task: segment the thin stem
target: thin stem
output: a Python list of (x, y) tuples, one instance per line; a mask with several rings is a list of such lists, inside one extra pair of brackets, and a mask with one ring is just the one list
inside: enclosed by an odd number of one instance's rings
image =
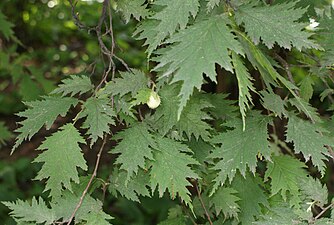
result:
[(201, 196), (200, 190), (199, 189), (197, 183), (193, 186), (195, 186), (199, 200), (200, 200), (201, 205), (204, 210), (210, 225), (214, 225), (213, 224), (211, 220), (210, 216), (205, 205)]
[(101, 155), (103, 149), (107, 141), (107, 139), (108, 138), (104, 137), (103, 142), (101, 146), (97, 155), (97, 157), (94, 170), (92, 175), (86, 187), (83, 192), (77, 205), (76, 206), (76, 207), (71, 215), (71, 216), (67, 222), (67, 225), (70, 225), (76, 214), (78, 210), (81, 206), (86, 195), (87, 194), (90, 187), (95, 177), (96, 177), (98, 168), (100, 163)]
[(334, 206), (334, 203), (332, 203), (329, 205), (320, 212), (314, 219), (315, 220), (319, 219), (325, 212)]

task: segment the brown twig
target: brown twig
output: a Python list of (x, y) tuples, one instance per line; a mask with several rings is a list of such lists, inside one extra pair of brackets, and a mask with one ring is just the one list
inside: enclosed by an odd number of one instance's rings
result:
[[(274, 57), (283, 65), (284, 69), (285, 70), (289, 80), (292, 84), (296, 85), (294, 80), (293, 77), (292, 72), (291, 74), (290, 66), (285, 59), (282, 58), (279, 54), (275, 53), (274, 52)], [(298, 90), (295, 90), (295, 92), (298, 96), (299, 95)]]
[(86, 187), (83, 192), (77, 205), (76, 206), (76, 207), (71, 215), (71, 216), (67, 222), (67, 225), (70, 225), (76, 214), (78, 210), (81, 206), (86, 195), (87, 194), (90, 187), (93, 181), (97, 174), (97, 172), (99, 165), (101, 157), (102, 151), (107, 141), (107, 139), (108, 138), (104, 137), (103, 142), (101, 146), (97, 155), (97, 157), (94, 170), (92, 175)]
[(201, 205), (204, 210), (207, 217), (208, 221), (210, 225), (214, 225), (213, 224), (211, 220), (210, 216), (205, 205), (201, 196), (200, 190), (199, 189), (197, 183), (194, 184), (194, 185), (196, 189), (198, 197), (200, 201)]

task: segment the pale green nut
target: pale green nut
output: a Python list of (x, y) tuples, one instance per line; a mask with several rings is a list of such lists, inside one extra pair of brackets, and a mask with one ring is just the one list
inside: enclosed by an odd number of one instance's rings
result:
[(150, 96), (146, 104), (147, 104), (149, 108), (154, 109), (158, 107), (160, 105), (161, 101), (160, 97), (156, 92), (152, 91)]

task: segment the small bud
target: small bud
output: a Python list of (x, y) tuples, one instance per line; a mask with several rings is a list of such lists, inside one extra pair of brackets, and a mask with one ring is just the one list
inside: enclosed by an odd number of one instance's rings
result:
[(154, 109), (158, 107), (160, 105), (161, 101), (159, 96), (156, 92), (152, 91), (148, 101), (147, 102), (148, 107), (152, 109)]

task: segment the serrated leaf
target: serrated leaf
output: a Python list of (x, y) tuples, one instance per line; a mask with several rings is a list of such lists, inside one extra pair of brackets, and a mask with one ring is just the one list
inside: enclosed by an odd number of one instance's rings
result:
[(306, 178), (306, 170), (305, 172), (306, 165), (298, 160), (289, 156), (285, 155), (279, 156), (272, 156), (272, 163), (268, 163), (268, 168), (265, 174), (265, 180), (271, 179), (271, 194), (272, 196), (280, 192), (285, 202), (287, 199), (287, 193), (289, 192), (291, 196), (294, 205), (299, 204), (301, 200), (298, 196), (300, 196), (300, 182)]
[(191, 178), (196, 179), (200, 177), (191, 169), (189, 165), (199, 164), (196, 160), (191, 157), (191, 150), (187, 146), (173, 140), (166, 138), (158, 137), (157, 135), (156, 140), (157, 144), (156, 149), (157, 151), (154, 152), (154, 161), (151, 162), (150, 180), (152, 192), (157, 188), (159, 192), (159, 196), (161, 197), (167, 189), (168, 190), (172, 199), (173, 199), (178, 195), (185, 203), (187, 205), (192, 209), (190, 194), (189, 189), (188, 191), (187, 186), (191, 186), (191, 184), (187, 179)]
[(139, 90), (136, 96), (135, 96), (133, 101), (131, 101), (131, 106), (133, 106), (147, 103), (148, 102), (151, 95), (152, 91), (151, 89), (146, 88), (144, 89)]
[(267, 126), (270, 121), (269, 117), (258, 114), (260, 113), (255, 113), (247, 118), (246, 123), (246, 128), (243, 132), (243, 125), (241, 120), (236, 119), (227, 124), (227, 126), (234, 127), (235, 129), (219, 134), (212, 139), (212, 143), (217, 144), (221, 144), (221, 147), (215, 148), (209, 157), (212, 158), (216, 158), (220, 159), (213, 167), (214, 170), (218, 170), (216, 178), (214, 180), (215, 182), (213, 192), (220, 186), (225, 183), (227, 177), (231, 183), (238, 169), (244, 177), (248, 167), (251, 172), (255, 173), (257, 162), (257, 156), (259, 155), (265, 157), (266, 159), (270, 159), (270, 152), (268, 138), (268, 131)]
[(213, 107), (209, 109), (209, 114), (213, 116), (213, 117), (217, 119), (226, 118), (234, 118), (240, 115), (236, 112), (240, 109), (235, 105), (236, 101), (227, 99), (228, 95), (220, 93), (218, 94), (210, 94), (206, 93), (204, 97), (207, 99), (207, 100)]
[(101, 94), (114, 95), (118, 95), (121, 97), (131, 92), (131, 96), (134, 97), (137, 93), (139, 90), (147, 88), (148, 82), (148, 78), (142, 71), (134, 69), (133, 69), (129, 72), (120, 72), (120, 77), (116, 78), (112, 81), (108, 82), (104, 88), (101, 91), (100, 96)]
[(243, 23), (247, 33), (256, 44), (260, 42), (260, 38), (268, 48), (273, 48), (275, 43), (284, 48), (291, 49), (292, 46), (297, 48), (300, 52), (302, 48), (310, 48), (321, 49), (321, 47), (313, 41), (309, 39), (312, 33), (302, 30), (306, 25), (302, 23), (295, 22), (302, 17), (306, 10), (300, 8), (294, 9), (295, 2), (290, 3), (285, 3), (273, 5), (271, 6), (267, 5), (254, 7), (254, 4), (249, 4), (239, 7), (236, 13), (236, 20), (239, 25)]
[(98, 138), (103, 138), (103, 134), (106, 133), (110, 134), (110, 125), (115, 125), (115, 121), (114, 121), (113, 117), (117, 117), (113, 109), (109, 103), (109, 99), (103, 98), (89, 97), (83, 105), (83, 109), (78, 118), (86, 117), (86, 118), (82, 126), (82, 128), (88, 129), (87, 133), (88, 133), (91, 140), (90, 147), (96, 142)]
[(18, 116), (28, 118), (18, 123), (23, 125), (15, 131), (21, 133), (17, 136), (17, 140), (13, 148), (13, 152), (24, 140), (30, 140), (34, 134), (35, 134), (41, 129), (44, 124), (46, 125), (46, 129), (50, 129), (51, 126), (56, 119), (60, 115), (64, 117), (71, 106), (75, 106), (78, 102), (78, 100), (73, 98), (67, 97), (56, 97), (46, 96), (42, 98), (44, 99), (25, 103), (29, 108), (22, 112), (18, 113)]
[(307, 102), (310, 100), (313, 94), (313, 89), (314, 81), (313, 81), (311, 76), (309, 75), (307, 76), (305, 76), (303, 80), (300, 83), (300, 95), (303, 100)]
[(207, 2), (207, 10), (209, 11), (213, 9), (214, 7), (219, 5), (221, 0), (206, 0)]
[(244, 178), (239, 173), (235, 178), (232, 183), (232, 187), (237, 191), (236, 195), (241, 199), (237, 202), (240, 207), (240, 212), (238, 216), (239, 220), (242, 224), (251, 224), (255, 220), (253, 216), (257, 216), (261, 214), (261, 206), (268, 206), (267, 196), (265, 195), (263, 191), (259, 185), (259, 181), (256, 176), (255, 179), (249, 172)]
[(101, 210), (97, 212), (93, 211), (88, 213), (83, 216), (82, 219), (83, 220), (85, 221), (85, 225), (112, 225), (106, 220), (110, 220), (114, 218), (105, 213)]
[(75, 75), (71, 75), (69, 78), (62, 80), (62, 84), (59, 85), (56, 89), (51, 92), (51, 94), (60, 94), (63, 96), (68, 95), (73, 96), (77, 94), (83, 94), (92, 91), (94, 87), (90, 80), (91, 79), (87, 76), (81, 75), (82, 76)]
[(301, 181), (300, 185), (302, 193), (307, 196), (308, 199), (315, 202), (317, 206), (323, 207), (328, 201), (328, 191), (326, 185), (323, 185), (320, 181), (319, 179), (315, 179), (311, 177), (308, 177), (308, 179), (305, 179)]
[(180, 119), (177, 123), (176, 127), (181, 133), (185, 133), (190, 141), (192, 135), (197, 139), (200, 137), (205, 141), (209, 140), (210, 132), (212, 129), (209, 124), (204, 121), (205, 120), (212, 119), (206, 111), (205, 113), (205, 109), (213, 107), (206, 99), (206, 98), (199, 93), (195, 93), (190, 99), (187, 104), (184, 108), (181, 114)]
[(132, 15), (136, 20), (140, 20), (140, 18), (144, 18), (148, 16), (149, 12), (147, 8), (146, 10), (147, 5), (145, 0), (121, 0), (117, 1), (117, 11), (121, 11), (121, 12), (126, 23), (127, 23), (131, 20), (130, 19)]
[(261, 215), (259, 221), (253, 222), (253, 224), (260, 225), (279, 225), (286, 224), (301, 225), (305, 225), (309, 223), (303, 223), (302, 221), (293, 211), (288, 205), (287, 205), (282, 204), (277, 206), (270, 208), (270, 211), (267, 211), (265, 215)]
[(10, 40), (8, 39), (10, 38), (14, 35), (14, 31), (12, 29), (14, 26), (14, 24), (13, 24), (7, 20), (7, 18), (0, 10), (0, 32), (2, 33), (6, 40)]
[(249, 106), (253, 104), (252, 101), (252, 97), (250, 91), (257, 93), (253, 85), (252, 81), (254, 80), (249, 73), (247, 69), (244, 65), (242, 60), (241, 59), (236, 53), (232, 53), (232, 60), (234, 67), (234, 68), (238, 83), (239, 97), (239, 107), (243, 122), (243, 129), (245, 129), (245, 125), (246, 111), (251, 107)]
[(319, 43), (323, 47), (325, 51), (323, 53), (321, 57), (321, 64), (325, 67), (332, 67), (334, 63), (333, 61), (334, 53), (334, 31), (333, 26), (334, 28), (334, 22), (333, 18), (334, 14), (334, 9), (332, 9), (331, 12), (331, 17), (324, 15), (320, 21), (319, 22), (319, 31), (317, 32)]
[(128, 182), (127, 179), (127, 173), (124, 171), (114, 170), (114, 171), (111, 176), (110, 179), (109, 191), (115, 196), (117, 196), (117, 193), (126, 198), (133, 201), (140, 202), (139, 197), (140, 196), (150, 196), (150, 194), (146, 186), (149, 182), (149, 178), (148, 173), (144, 172), (143, 170), (139, 170), (137, 174), (132, 177)]
[(177, 95), (178, 95), (180, 89), (180, 85), (176, 84), (172, 84), (170, 85), (166, 85), (162, 87), (159, 91), (159, 93), (161, 100), (161, 105), (157, 108), (155, 113), (154, 116), (154, 129), (155, 127), (160, 134), (165, 135), (169, 132), (169, 130), (173, 128), (177, 122), (177, 110), (179, 110), (175, 106), (179, 104), (179, 99)]
[(235, 51), (237, 53), (242, 53), (241, 47), (232, 34), (227, 26), (228, 21), (225, 16), (210, 16), (208, 18), (198, 22), (184, 30), (182, 30), (171, 37), (168, 41), (170, 43), (175, 43), (170, 47), (168, 47), (164, 53), (155, 59), (159, 63), (153, 70), (157, 70), (163, 67), (166, 68), (162, 76), (167, 76), (174, 73), (174, 76), (172, 82), (183, 81), (180, 93), (180, 102), (178, 112), (178, 119), (180, 116), (182, 111), (193, 92), (194, 88), (200, 89), (203, 82), (203, 73), (205, 73), (211, 80), (216, 81), (215, 63), (219, 64), (227, 70), (232, 71), (231, 59), (229, 56), (228, 49)]
[(116, 164), (121, 164), (120, 169), (127, 171), (127, 176), (126, 181), (129, 181), (132, 176), (138, 172), (139, 168), (145, 169), (145, 163), (146, 159), (153, 160), (152, 148), (150, 148), (155, 146), (155, 141), (149, 131), (150, 131), (149, 127), (143, 123), (137, 123), (132, 125), (132, 126), (120, 132), (113, 138), (118, 139), (123, 139), (115, 148), (111, 150), (111, 154), (120, 153), (120, 154), (116, 160)]
[(33, 222), (37, 224), (43, 223), (50, 224), (51, 224), (56, 220), (54, 212), (49, 208), (47, 206), (43, 199), (41, 197), (37, 199), (33, 196), (31, 203), (30, 203), (26, 201), (18, 200), (15, 202), (1, 202), (8, 207), (11, 211), (9, 214), (11, 217), (15, 218), (16, 221), (21, 222)]
[(195, 17), (198, 11), (199, 5), (199, 0), (185, 0), (181, 1), (177, 0), (157, 0), (152, 3), (159, 7), (164, 7), (153, 16), (152, 16), (150, 20), (145, 21), (140, 25), (137, 28), (135, 35), (141, 33), (138, 37), (138, 39), (146, 39), (144, 45), (148, 45), (148, 49), (147, 51), (149, 56), (161, 43), (168, 35), (172, 35), (177, 29), (185, 29), (186, 26), (189, 20), (189, 16)]
[(214, 206), (217, 217), (221, 213), (223, 213), (225, 219), (232, 218), (238, 218), (238, 213), (240, 212), (240, 208), (237, 202), (241, 199), (235, 195), (238, 192), (232, 188), (230, 188), (220, 187), (211, 198), (210, 203), (210, 207)]
[(322, 121), (321, 118), (320, 118), (316, 108), (313, 107), (307, 102), (297, 96), (294, 98), (289, 99), (289, 103), (297, 108), (299, 112), (303, 112), (306, 116), (312, 120), (312, 122), (320, 122)]
[(268, 91), (261, 91), (260, 94), (261, 94), (262, 102), (263, 107), (272, 112), (277, 116), (281, 118), (282, 116), (286, 116), (287, 115), (287, 111), (285, 110), (285, 106), (286, 104), (284, 100), (282, 100), (280, 96), (276, 94), (267, 92)]
[(325, 155), (328, 155), (328, 151), (325, 145), (334, 146), (334, 140), (330, 137), (326, 136), (327, 131), (319, 126), (308, 121), (299, 118), (294, 115), (289, 115), (289, 121), (287, 126), (287, 130), (286, 137), (288, 142), (294, 142), (294, 151), (297, 153), (302, 153), (306, 161), (311, 160), (314, 166), (316, 166), (323, 176), (325, 173), (326, 166), (324, 161), (327, 161)]
[[(54, 200), (51, 204), (52, 208), (54, 211), (58, 219), (61, 218), (65, 221), (68, 221), (79, 202), (83, 192), (86, 187), (87, 183), (81, 180), (80, 184), (73, 184), (73, 192), (66, 190), (63, 192), (61, 197)], [(92, 197), (87, 193), (82, 201), (82, 203), (75, 215), (75, 219), (76, 223), (87, 221), (83, 224), (91, 224), (95, 221), (102, 222), (96, 224), (110, 224), (106, 220), (114, 219), (111, 216), (103, 212), (102, 206), (102, 202)]]
[(46, 138), (46, 139), (37, 150), (45, 150), (35, 158), (34, 162), (39, 162), (43, 163), (42, 167), (35, 179), (42, 180), (47, 178), (45, 191), (50, 190), (50, 196), (55, 197), (59, 197), (64, 186), (67, 189), (71, 190), (71, 180), (78, 184), (79, 180), (77, 167), (87, 171), (87, 165), (78, 143), (85, 143), (85, 141), (75, 127), (71, 124), (66, 124), (51, 136)]
[(14, 137), (14, 135), (9, 131), (4, 122), (0, 121), (0, 148), (1, 146), (1, 145), (5, 145), (5, 141), (6, 141)]

